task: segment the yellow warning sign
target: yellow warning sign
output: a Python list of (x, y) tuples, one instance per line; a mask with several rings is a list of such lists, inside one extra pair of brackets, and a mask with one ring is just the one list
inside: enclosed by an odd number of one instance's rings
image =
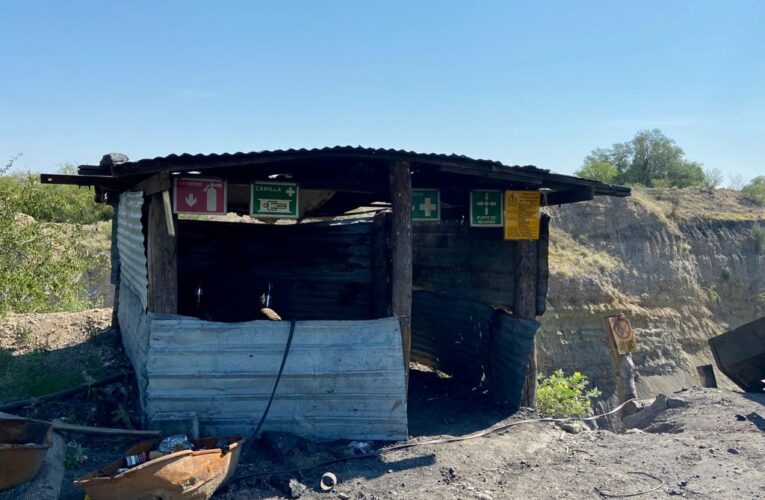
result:
[(505, 191), (504, 204), (504, 240), (539, 240), (540, 216), (540, 192), (536, 191)]

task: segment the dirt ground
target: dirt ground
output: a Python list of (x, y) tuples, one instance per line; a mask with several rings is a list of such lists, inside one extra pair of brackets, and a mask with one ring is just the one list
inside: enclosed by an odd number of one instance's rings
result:
[[(379, 459), (365, 459), (336, 464), (299, 474), (266, 476), (232, 485), (217, 494), (216, 498), (231, 500), (289, 498), (287, 487), (289, 478), (297, 479), (310, 488), (301, 498), (406, 499), (530, 499), (578, 499), (624, 497), (645, 492), (640, 498), (679, 496), (691, 498), (765, 498), (765, 395), (744, 394), (723, 390), (693, 388), (673, 395), (688, 405), (663, 411), (648, 430), (671, 430), (661, 433), (633, 431), (622, 435), (602, 430), (569, 433), (552, 423), (521, 424), (501, 433), (461, 442), (439, 445), (427, 445), (390, 453)], [(476, 400), (434, 398), (432, 395), (412, 401), (410, 407), (410, 430), (415, 441), (440, 437), (457, 436), (496, 424), (533, 417), (532, 412), (522, 412), (507, 418)], [(319, 488), (320, 477), (326, 471), (334, 472), (340, 482), (332, 493), (323, 493)], [(242, 470), (259, 469), (243, 466)]]
[[(225, 485), (213, 498), (227, 500), (290, 498), (289, 481), (293, 478), (308, 487), (300, 498), (353, 499), (560, 499), (618, 498), (637, 495), (642, 498), (686, 497), (691, 498), (765, 498), (765, 396), (725, 390), (690, 388), (671, 395), (681, 402), (659, 413), (644, 430), (618, 434), (604, 430), (579, 429), (579, 433), (568, 433), (552, 422), (518, 424), (502, 432), (460, 442), (420, 446), (384, 454), (378, 458), (343, 459), (354, 454), (347, 441), (314, 444), (288, 435), (277, 450), (274, 439), (257, 440), (236, 471), (237, 475), (257, 475)], [(528, 409), (510, 416), (490, 404), (484, 397), (434, 373), (414, 370), (410, 383), (409, 420), (411, 442), (467, 435), (496, 425), (539, 417)], [(136, 390), (130, 379), (55, 402), (39, 404), (12, 412), (44, 419), (62, 418), (81, 423), (118, 427), (136, 423)], [(81, 500), (83, 492), (72, 485), (72, 480), (118, 459), (136, 439), (110, 438), (64, 435), (66, 441), (82, 448), (81, 462), (69, 464), (60, 498)], [(95, 342), (96, 354), (124, 367), (125, 357), (114, 340)], [(339, 484), (328, 494), (319, 489), (320, 476), (325, 472), (335, 473)], [(82, 343), (94, 343), (93, 334), (70, 332), (70, 342), (57, 340), (54, 346), (66, 351), (80, 334)], [(0, 500), (18, 498), (21, 490), (0, 493)], [(372, 442), (371, 449), (384, 448), (392, 444)], [(299, 467), (303, 472), (278, 472)], [(311, 467), (332, 460), (333, 464)]]

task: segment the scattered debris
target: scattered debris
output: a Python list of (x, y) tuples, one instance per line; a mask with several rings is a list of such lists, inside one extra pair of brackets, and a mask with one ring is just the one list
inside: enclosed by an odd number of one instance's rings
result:
[(320, 486), (323, 491), (332, 491), (337, 483), (337, 477), (331, 472), (325, 472), (322, 476), (320, 482)]
[(298, 481), (294, 479), (290, 479), (288, 484), (290, 492), (291, 499), (298, 499), (307, 491), (307, 487)]
[(372, 449), (371, 444), (365, 441), (351, 441), (348, 446), (354, 454), (365, 455), (371, 453)]

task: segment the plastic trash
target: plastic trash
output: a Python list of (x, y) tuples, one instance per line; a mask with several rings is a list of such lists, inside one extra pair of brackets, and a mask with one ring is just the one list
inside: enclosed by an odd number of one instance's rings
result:
[(194, 445), (189, 440), (187, 436), (183, 434), (176, 434), (178, 435), (173, 435), (166, 438), (161, 441), (158, 447), (158, 451), (165, 453), (172, 453), (180, 451), (193, 449)]

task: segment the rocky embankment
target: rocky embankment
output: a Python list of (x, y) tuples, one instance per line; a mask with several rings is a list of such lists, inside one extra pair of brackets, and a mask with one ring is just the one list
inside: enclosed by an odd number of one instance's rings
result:
[[(586, 372), (607, 398), (613, 391), (611, 367), (603, 324), (603, 316), (623, 312), (630, 318), (637, 334), (638, 348), (634, 358), (639, 373), (638, 392), (642, 398), (699, 384), (695, 366), (714, 362), (706, 339), (765, 315), (765, 208), (752, 206), (731, 190), (706, 191), (690, 189), (635, 190), (631, 198), (599, 198), (594, 201), (551, 209), (551, 278), (547, 309), (538, 338), (538, 360), (540, 372), (548, 373), (557, 368)], [(718, 382), (730, 383), (718, 373)]]

